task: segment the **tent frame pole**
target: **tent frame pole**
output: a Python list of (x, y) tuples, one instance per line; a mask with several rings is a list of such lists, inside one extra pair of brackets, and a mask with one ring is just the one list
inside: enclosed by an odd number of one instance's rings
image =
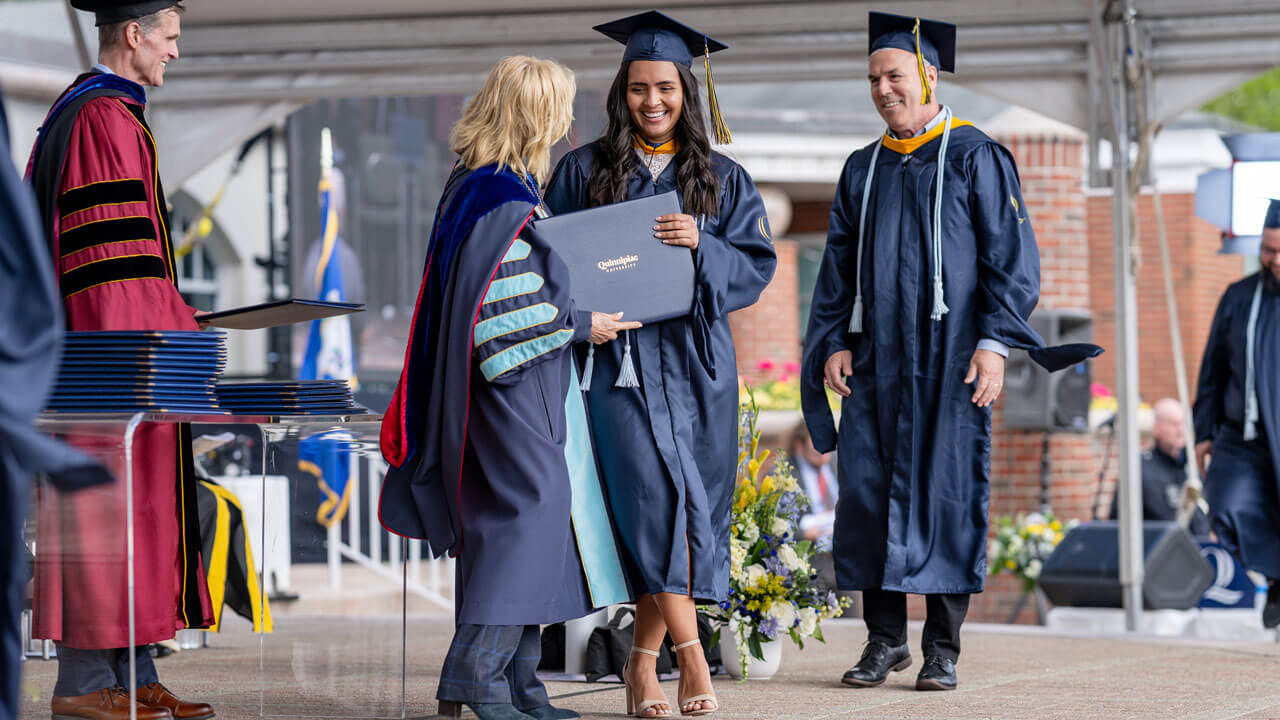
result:
[(1095, 41), (1104, 37), (1109, 41), (1100, 54), (1103, 61), (1101, 80), (1106, 83), (1111, 114), (1112, 148), (1114, 303), (1116, 330), (1116, 394), (1118, 401), (1117, 421), (1119, 458), (1117, 486), (1119, 570), (1126, 631), (1138, 631), (1143, 606), (1144, 563), (1138, 416), (1139, 386), (1137, 341), (1136, 282), (1137, 260), (1133, 251), (1135, 223), (1131, 179), (1131, 143), (1129, 115), (1134, 101), (1142, 102), (1138, 87), (1142, 80), (1141, 73), (1130, 71), (1136, 68), (1137, 17), (1130, 0), (1109, 0), (1106, 14), (1099, 19), (1105, 24), (1105, 32), (1095, 33)]

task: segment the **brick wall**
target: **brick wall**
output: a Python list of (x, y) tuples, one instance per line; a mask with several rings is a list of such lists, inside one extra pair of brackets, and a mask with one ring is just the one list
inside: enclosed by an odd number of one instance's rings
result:
[[(1194, 398), (1195, 381), (1217, 302), (1226, 286), (1243, 276), (1241, 257), (1216, 254), (1220, 244), (1218, 229), (1194, 216), (1194, 196), (1188, 192), (1161, 196), (1190, 391)], [(1138, 246), (1141, 258), (1137, 281), (1139, 368), (1139, 392), (1144, 401), (1152, 403), (1163, 397), (1177, 397), (1169, 324), (1152, 196), (1149, 192), (1141, 195), (1138, 205)], [(1095, 260), (1089, 277), (1095, 318), (1095, 337), (1105, 346), (1115, 345), (1111, 196), (1089, 197), (1087, 205), (1089, 251)], [(1115, 356), (1108, 354), (1095, 361), (1094, 381), (1115, 388)]]
[[(797, 268), (797, 243), (781, 237), (774, 242), (779, 262), (774, 277), (755, 305), (730, 314), (729, 319), (737, 353), (739, 373), (753, 384), (761, 379), (762, 374), (758, 369), (762, 361), (769, 360), (779, 369), (790, 363), (799, 363), (801, 355)], [(771, 380), (777, 373), (767, 373)]]

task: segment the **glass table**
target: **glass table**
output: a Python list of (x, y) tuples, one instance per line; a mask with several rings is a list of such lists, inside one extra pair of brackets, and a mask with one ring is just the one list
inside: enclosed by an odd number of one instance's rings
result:
[[(381, 415), (318, 416), (46, 413), (37, 427), (67, 440), (112, 469), (115, 484), (64, 494), (43, 483), (38, 488), (36, 557), (56, 558), (63, 568), (91, 565), (125, 571), (125, 602), (115, 616), (98, 612), (116, 602), (108, 598), (88, 598), (96, 623), (107, 617), (127, 617), (129, 646), (137, 645), (139, 588), (135, 563), (154, 551), (136, 531), (153, 517), (177, 508), (156, 506), (137, 484), (144, 459), (134, 449), (167, 426), (190, 422), (195, 439), (210, 428), (234, 434), (238, 460), (231, 475), (206, 474), (201, 481), (210, 489), (200, 507), (203, 547), (216, 559), (204, 558), (215, 604), (221, 605), (218, 632), (206, 635), (205, 647), (156, 661), (162, 682), (184, 699), (211, 703), (220, 716), (401, 718), (430, 714), (425, 701), (410, 703), (407, 697), (407, 624), (411, 609), (416, 622), (452, 622), (452, 562), (424, 558), (421, 543), (386, 533), (377, 522), (377, 502), (385, 467), (378, 444)], [(246, 622), (231, 607), (245, 599), (235, 579), (256, 596)], [(65, 582), (56, 588), (65, 611), (76, 589)], [(137, 678), (136, 658), (128, 653), (131, 697)], [(244, 543), (244, 556), (225, 552)], [(55, 586), (36, 581), (37, 594)]]

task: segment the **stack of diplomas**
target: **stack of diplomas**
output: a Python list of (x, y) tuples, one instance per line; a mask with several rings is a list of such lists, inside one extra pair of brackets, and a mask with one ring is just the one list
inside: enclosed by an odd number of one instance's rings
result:
[(355, 404), (349, 385), (346, 380), (296, 380), (290, 381), (246, 382), (219, 382), (215, 388), (219, 406), (240, 414), (305, 415), (346, 415), (367, 413), (366, 409)]
[(227, 355), (222, 333), (167, 331), (97, 331), (66, 333), (64, 352), (54, 389), (47, 406), (50, 411), (65, 413), (111, 413), (166, 412), (201, 414), (226, 412), (219, 405), (214, 391), (217, 377), (225, 367)]
[(67, 332), (65, 348), (52, 395), (46, 406), (50, 412), (106, 414), (147, 412), (152, 413), (271, 415), (347, 415), (368, 413), (367, 409), (356, 404), (346, 380), (297, 380), (254, 382), (219, 381), (227, 359), (224, 335), (219, 332), (144, 331)]

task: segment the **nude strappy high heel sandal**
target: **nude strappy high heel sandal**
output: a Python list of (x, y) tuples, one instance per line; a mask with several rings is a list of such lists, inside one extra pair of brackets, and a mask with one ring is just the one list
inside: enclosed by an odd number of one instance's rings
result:
[[(719, 709), (718, 700), (714, 693), (709, 693), (705, 694), (701, 694), (690, 697), (679, 697), (678, 702), (681, 709), (681, 714), (685, 716), (701, 716), (710, 714), (715, 712)], [(698, 709), (686, 712), (684, 708), (691, 703), (699, 703), (702, 702), (708, 702), (715, 703), (715, 707)], [(697, 646), (701, 649), (699, 639), (695, 639), (673, 646), (676, 652), (688, 647)], [(683, 676), (684, 671), (682, 667), (681, 671)]]
[[(623, 679), (625, 690), (626, 713), (634, 717), (653, 718), (669, 717), (673, 714), (670, 708), (670, 703), (665, 696), (661, 699), (636, 699), (634, 691), (629, 682), (629, 674), (624, 666), (623, 673)], [(657, 658), (660, 652), (639, 647), (633, 646), (630, 652), (644, 654)], [(643, 714), (652, 707), (657, 711), (652, 715)], [(667, 706), (668, 708), (665, 712), (657, 706)]]

